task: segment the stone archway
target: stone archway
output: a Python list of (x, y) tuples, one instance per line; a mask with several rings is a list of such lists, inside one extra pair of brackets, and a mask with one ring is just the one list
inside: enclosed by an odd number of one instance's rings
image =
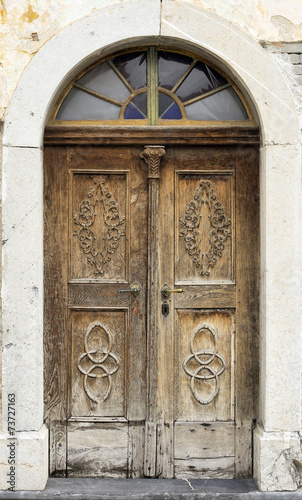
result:
[[(262, 134), (261, 161), (261, 291), (260, 399), (259, 423), (255, 433), (255, 477), (261, 490), (297, 489), (297, 476), (292, 459), (299, 458), (301, 345), (298, 272), (300, 180), (300, 164), (299, 127), (293, 99), (281, 73), (264, 51), (251, 37), (228, 22), (192, 5), (170, 0), (158, 1), (132, 0), (121, 4), (107, 7), (68, 26), (44, 45), (25, 70), (15, 91), (7, 114), (4, 132), (3, 181), (3, 347), (3, 425), (2, 444), (6, 447), (7, 427), (7, 398), (9, 393), (17, 393), (17, 424), (18, 448), (17, 489), (43, 489), (48, 475), (47, 459), (48, 453), (47, 429), (43, 425), (43, 232), (42, 141), (47, 116), (56, 98), (68, 80), (82, 68), (113, 49), (137, 44), (148, 40), (154, 42), (165, 37), (169, 43), (184, 47), (194, 47), (195, 52), (201, 51), (228, 71), (246, 95), (258, 116)], [(1, 488), (7, 487), (4, 473)]]

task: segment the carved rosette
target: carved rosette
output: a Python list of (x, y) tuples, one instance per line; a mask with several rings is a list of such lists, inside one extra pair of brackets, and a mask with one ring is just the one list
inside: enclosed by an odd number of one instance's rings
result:
[[(121, 237), (125, 235), (125, 217), (121, 217), (117, 203), (113, 198), (111, 194), (104, 178), (94, 178), (94, 185), (90, 190), (86, 199), (81, 203), (79, 213), (74, 216), (74, 223), (76, 227), (74, 234), (79, 239), (80, 247), (87, 256), (87, 262), (94, 266), (96, 274), (103, 274), (105, 264), (111, 261), (111, 257), (117, 250)], [(104, 235), (97, 239), (93, 228), (96, 216), (96, 209), (98, 203), (100, 205), (102, 214), (104, 230)], [(101, 250), (99, 243), (104, 242)]]
[[(95, 322), (87, 327), (84, 342), (85, 352), (80, 355), (77, 362), (78, 369), (84, 376), (84, 390), (89, 399), (95, 403), (103, 402), (109, 397), (112, 387), (112, 375), (118, 371), (119, 367), (119, 361), (115, 355), (111, 352), (112, 344), (112, 337), (110, 332), (106, 326), (99, 322)], [(107, 387), (100, 397), (96, 386), (94, 389), (94, 384), (97, 384), (100, 379), (107, 381)]]
[[(226, 363), (222, 355), (217, 352), (218, 348), (217, 343), (216, 331), (213, 327), (207, 324), (200, 324), (193, 333), (190, 343), (191, 354), (186, 357), (183, 362), (183, 368), (185, 372), (191, 379), (190, 387), (193, 395), (197, 402), (203, 405), (206, 405), (212, 402), (218, 394), (219, 390), (219, 376), (225, 371)], [(195, 348), (195, 344), (198, 338), (204, 337), (204, 335), (210, 336), (212, 345), (212, 348), (208, 349), (199, 350)], [(199, 388), (197, 388), (196, 381), (199, 381)], [(202, 390), (202, 389), (204, 389), (204, 395)]]
[(159, 170), (161, 158), (165, 155), (165, 146), (150, 145), (145, 147), (144, 151), (139, 156), (144, 159), (148, 166), (148, 178), (153, 178), (160, 179), (160, 168)]
[[(180, 232), (179, 236), (184, 238), (185, 247), (196, 268), (200, 269), (201, 276), (210, 276), (210, 269), (214, 267), (223, 254), (226, 240), (231, 237), (231, 220), (226, 217), (224, 209), (221, 203), (217, 198), (214, 186), (208, 181), (201, 180), (192, 199), (186, 207), (184, 219), (180, 219)], [(199, 228), (202, 217), (208, 217), (210, 224), (210, 230), (209, 234), (200, 234)]]

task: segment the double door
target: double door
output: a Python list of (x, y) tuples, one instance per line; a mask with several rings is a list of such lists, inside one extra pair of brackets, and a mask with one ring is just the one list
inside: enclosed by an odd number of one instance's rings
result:
[(251, 448), (257, 389), (258, 299), (258, 154), (253, 146), (164, 146), (160, 141), (158, 146), (102, 146), (96, 147), (54, 146), (46, 148), (44, 192), (45, 202), (44, 274), (45, 290), (45, 418), (50, 430), (50, 472), (59, 475), (86, 477), (230, 478), (250, 475), (252, 465)]

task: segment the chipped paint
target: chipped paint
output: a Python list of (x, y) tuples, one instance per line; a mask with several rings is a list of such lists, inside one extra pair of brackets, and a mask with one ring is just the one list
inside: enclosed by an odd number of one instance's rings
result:
[[(182, 0), (183, 2), (212, 11), (228, 20), (237, 24), (248, 31), (258, 40), (264, 40), (274, 42), (281, 41), (280, 29), (271, 21), (274, 16), (282, 16), (297, 26), (302, 22), (302, 0), (289, 0), (285, 3), (284, 0), (228, 0), (224, 1), (220, 0)], [(288, 42), (297, 41), (301, 40), (299, 30), (295, 30), (289, 29), (289, 31), (283, 35), (282, 40)]]
[(289, 35), (293, 40), (299, 39), (302, 40), (302, 23), (300, 24), (296, 24), (292, 22), (286, 18), (280, 15), (271, 17), (271, 22), (277, 27), (280, 39), (283, 41), (288, 39)]
[(0, 0), (0, 10), (1, 22), (3, 25), (6, 21), (6, 9), (4, 4), (4, 0)]
[(32, 6), (29, 3), (27, 9), (21, 18), (22, 21), (31, 23), (32, 21), (36, 20), (39, 16), (39, 14), (33, 10)]
[(263, 7), (262, 8), (261, 0), (258, 0), (257, 8), (261, 13), (264, 18), (265, 15), (265, 11)]
[[(0, 0), (0, 119), (4, 117), (5, 111), (15, 87), (24, 69), (41, 46), (59, 31), (74, 21), (106, 6), (133, 1), (130, 0), (69, 0)], [(213, 12), (246, 30), (258, 40), (264, 40), (270, 42), (292, 42), (302, 40), (302, 0), (238, 0), (180, 0), (195, 7), (200, 7)], [(33, 38), (33, 33), (37, 34)]]

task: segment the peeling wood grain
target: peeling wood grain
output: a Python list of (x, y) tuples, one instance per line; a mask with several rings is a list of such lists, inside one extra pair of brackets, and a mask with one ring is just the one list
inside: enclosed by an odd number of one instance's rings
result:
[(209, 125), (202, 127), (170, 127), (160, 126), (160, 135), (155, 128), (149, 127), (130, 127), (94, 126), (58, 126), (54, 125), (46, 127), (44, 139), (46, 144), (58, 145), (71, 144), (86, 144), (90, 145), (95, 144), (139, 144), (143, 145), (148, 144), (162, 144), (167, 145), (176, 143), (189, 145), (198, 144), (229, 144), (244, 143), (259, 144), (260, 140), (259, 129), (257, 126), (223, 127), (218, 127), (214, 125)]
[(128, 471), (128, 424), (109, 424), (69, 423), (68, 428), (68, 444), (67, 467), (67, 473), (68, 477), (97, 477), (102, 478), (106, 477), (115, 478), (126, 478)]
[(201, 423), (191, 422), (176, 422), (174, 427), (175, 437), (175, 459), (183, 460), (196, 459), (213, 459), (221, 457), (234, 457), (235, 453), (235, 427), (234, 422), (205, 422)]
[(175, 478), (180, 479), (232, 479), (235, 477), (234, 468), (234, 457), (219, 457), (221, 458), (209, 459), (205, 459), (175, 460)]

